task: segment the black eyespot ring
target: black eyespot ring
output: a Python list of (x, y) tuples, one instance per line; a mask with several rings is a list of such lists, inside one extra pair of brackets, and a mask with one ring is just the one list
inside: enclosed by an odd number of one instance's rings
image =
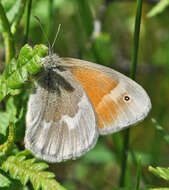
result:
[(130, 102), (130, 97), (126, 95), (124, 97), (124, 101), (128, 102), (129, 100)]

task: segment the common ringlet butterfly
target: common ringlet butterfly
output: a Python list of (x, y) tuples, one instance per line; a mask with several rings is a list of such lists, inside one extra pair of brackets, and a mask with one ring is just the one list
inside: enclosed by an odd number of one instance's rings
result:
[(42, 60), (43, 70), (36, 79), (35, 88), (29, 98), (26, 119), (26, 127), (25, 144), (26, 148), (33, 152), (36, 157), (43, 159), (49, 162), (60, 162), (69, 159), (75, 159), (87, 152), (94, 147), (97, 141), (99, 134), (111, 134), (138, 123), (146, 117), (151, 107), (150, 99), (144, 89), (134, 81), (122, 74), (110, 68), (90, 62), (72, 58), (61, 58), (56, 55), (51, 54)]

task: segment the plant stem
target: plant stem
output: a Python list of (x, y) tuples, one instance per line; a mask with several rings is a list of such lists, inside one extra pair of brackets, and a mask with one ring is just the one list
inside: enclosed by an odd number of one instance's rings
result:
[(129, 144), (129, 137), (130, 133), (129, 129), (126, 129), (125, 135), (124, 138), (123, 150), (122, 155), (122, 159), (121, 170), (120, 183), (120, 187), (124, 187), (125, 185), (125, 180), (126, 168), (128, 156)]
[(135, 23), (134, 39), (132, 55), (131, 69), (130, 76), (133, 80), (135, 80), (136, 72), (137, 65), (138, 55), (139, 42), (140, 28), (141, 20), (142, 4), (142, 0), (137, 0), (136, 14)]
[(30, 20), (31, 12), (32, 0), (26, 0), (25, 16), (25, 20), (24, 33), (24, 44), (27, 43), (28, 39), (29, 28)]
[(141, 157), (139, 156), (138, 160), (137, 169), (136, 182), (135, 190), (139, 190), (140, 179), (141, 175)]
[[(131, 68), (130, 77), (134, 80), (135, 80), (137, 64), (138, 56), (139, 39), (140, 29), (141, 20), (142, 4), (142, 0), (137, 0), (136, 9), (135, 27), (134, 33), (133, 48), (132, 53)], [(124, 187), (125, 185), (125, 181), (126, 169), (128, 156), (129, 146), (130, 133), (130, 129), (127, 129), (125, 133), (124, 140), (123, 150), (122, 157), (121, 172), (120, 183), (120, 187)]]
[(1, 3), (0, 4), (0, 20), (2, 25), (3, 31), (2, 33), (4, 38), (5, 44), (5, 59), (6, 65), (8, 64), (10, 60), (14, 57), (15, 53), (14, 42), (12, 34), (10, 29), (10, 25), (8, 19), (6, 15), (3, 7)]

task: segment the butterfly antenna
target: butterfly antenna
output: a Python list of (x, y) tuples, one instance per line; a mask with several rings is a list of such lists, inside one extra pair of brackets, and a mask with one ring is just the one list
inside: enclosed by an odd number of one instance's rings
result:
[(46, 32), (45, 32), (42, 24), (40, 20), (37, 16), (34, 16), (34, 17), (37, 21), (38, 22), (43, 33), (48, 43), (49, 49), (49, 54), (52, 54), (52, 49), (53, 45), (52, 43), (52, 47), (47, 36)]
[(59, 33), (60, 32), (61, 24), (59, 24), (56, 35), (55, 36), (54, 40), (51, 47), (53, 49), (55, 43)]

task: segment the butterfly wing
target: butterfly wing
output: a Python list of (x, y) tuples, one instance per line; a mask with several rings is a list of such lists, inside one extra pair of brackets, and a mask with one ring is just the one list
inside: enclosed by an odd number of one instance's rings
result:
[(58, 162), (72, 158), (74, 159), (80, 156), (91, 149), (95, 144), (98, 136), (97, 121), (95, 113), (93, 107), (84, 90), (81, 86), (72, 75), (69, 71), (49, 71), (44, 73), (38, 78), (37, 82), (36, 87), (30, 97), (28, 104), (28, 109), (26, 117), (26, 127), (25, 144), (26, 148), (30, 150), (34, 153), (36, 157), (43, 159), (50, 162)]
[(144, 119), (147, 115), (151, 107), (151, 103), (149, 98), (147, 94), (143, 88), (138, 84), (134, 81), (122, 74), (110, 68), (93, 63), (81, 60), (70, 58), (62, 58), (62, 66), (70, 70), (73, 75), (76, 79), (83, 87), (88, 95), (95, 109), (98, 120), (98, 126), (100, 134), (106, 134), (116, 132), (124, 128), (135, 124)]

